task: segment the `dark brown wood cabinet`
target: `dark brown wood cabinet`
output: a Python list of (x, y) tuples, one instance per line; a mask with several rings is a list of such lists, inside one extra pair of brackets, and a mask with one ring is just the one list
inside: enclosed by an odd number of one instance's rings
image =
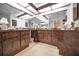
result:
[[(79, 55), (79, 32), (78, 34), (79, 31), (71, 30), (54, 30), (50, 29), (52, 30), (47, 29), (43, 30), (45, 29), (41, 29), (36, 31), (39, 33), (34, 37), (39, 37), (38, 38), (38, 41), (41, 42), (53, 45), (57, 46), (59, 50), (59, 54), (62, 55), (67, 56), (71, 55), (71, 56), (75, 55), (73, 56), (78, 55)], [(38, 35), (39, 36), (37, 36), (37, 35)]]
[(0, 32), (0, 55), (8, 55), (6, 56), (11, 55), (11, 56), (14, 55), (28, 46), (29, 46), (30, 36), (30, 30), (3, 30), (1, 31)]
[(43, 42), (48, 44), (57, 45), (57, 39), (56, 39), (54, 34), (52, 33), (55, 33), (51, 30), (37, 30), (38, 32), (38, 41)]
[[(53, 45), (57, 46), (59, 50), (59, 54), (67, 56), (72, 55), (79, 55), (79, 31), (73, 30), (54, 30), (50, 29), (52, 30), (46, 29), (40, 29), (36, 30), (33, 30), (35, 31), (31, 34), (34, 34), (33, 38), (34, 36), (34, 41), (37, 42), (41, 42)], [(14, 55), (18, 52), (22, 50), (28, 46), (29, 46), (30, 36), (31, 33), (30, 30), (6, 30), (4, 31), (0, 31), (0, 55)]]
[(8, 32), (3, 32), (2, 36), (3, 38), (2, 37), (3, 41), (3, 55), (13, 55), (18, 51), (20, 50), (20, 36), (19, 38), (20, 34), (18, 31), (10, 31)]
[(61, 55), (70, 56), (68, 55), (74, 56), (72, 55), (76, 56), (74, 55), (79, 55), (79, 32), (78, 34), (79, 31), (69, 30), (58, 30), (56, 31), (57, 35), (58, 36), (56, 36), (58, 40), (57, 45), (57, 47), (59, 48), (59, 52)]

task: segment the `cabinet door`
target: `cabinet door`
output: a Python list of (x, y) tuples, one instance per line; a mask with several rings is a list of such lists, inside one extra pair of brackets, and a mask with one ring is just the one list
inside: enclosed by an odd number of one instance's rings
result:
[(29, 33), (31, 32), (27, 33), (26, 31), (22, 32), (21, 33), (21, 48), (25, 48), (28, 44), (29, 46), (30, 34)]
[(27, 43), (26, 38), (25, 36), (22, 36), (21, 41), (21, 47), (25, 47)]
[(0, 33), (0, 57), (2, 54), (2, 42), (1, 39), (2, 41), (1, 35)]
[(38, 35), (38, 39), (41, 43), (44, 39), (43, 36), (43, 33), (39, 33)]
[(13, 55), (17, 53), (20, 49), (20, 39), (18, 38), (12, 38), (14, 39), (10, 39), (3, 41), (3, 55)]
[(26, 36), (26, 43), (27, 41), (26, 45), (29, 45), (30, 41), (30, 32), (28, 32)]
[(3, 55), (12, 55), (13, 49), (12, 43), (12, 39), (7, 39), (3, 41)]
[(53, 46), (54, 45), (56, 44), (56, 40), (54, 31), (50, 32), (53, 34), (51, 35), (52, 37), (51, 41)]
[(13, 46), (12, 44), (13, 48), (13, 54), (17, 54), (15, 53), (19, 52), (20, 48), (20, 38), (18, 37), (16, 38), (14, 38), (13, 41)]
[(51, 43), (52, 36), (52, 32), (51, 34), (52, 31), (51, 30), (49, 31), (48, 29), (47, 34), (47, 41), (50, 45), (52, 42)]
[(13, 48), (15, 53), (19, 51), (20, 49), (20, 33), (19, 32), (15, 32), (16, 34), (15, 36), (14, 34), (13, 43)]
[(43, 42), (44, 38), (43, 33), (43, 31), (38, 31), (38, 40), (41, 42)]
[(48, 43), (48, 35), (47, 31), (44, 31), (44, 39), (43, 39), (45, 43)]

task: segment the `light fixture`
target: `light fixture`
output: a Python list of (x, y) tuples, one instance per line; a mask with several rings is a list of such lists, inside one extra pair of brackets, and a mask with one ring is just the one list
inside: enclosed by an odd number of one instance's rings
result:
[(1, 18), (0, 23), (1, 24), (9, 24), (7, 20), (7, 18), (3, 18), (5, 17)]

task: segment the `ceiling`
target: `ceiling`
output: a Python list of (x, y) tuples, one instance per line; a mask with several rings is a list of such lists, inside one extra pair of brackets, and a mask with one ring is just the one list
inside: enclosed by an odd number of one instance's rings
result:
[(48, 4), (46, 3), (33, 3), (37, 8), (43, 5)]
[(58, 12), (49, 14), (45, 15), (48, 16), (50, 21), (55, 20), (63, 20), (66, 16), (66, 11), (68, 10), (65, 10), (63, 11)]
[[(51, 18), (55, 12), (64, 11), (62, 10), (67, 10), (67, 8), (69, 5), (69, 3), (29, 3), (22, 2), (18, 3), (0, 3), (0, 14), (4, 13), (3, 14), (11, 15), (15, 15), (17, 18), (26, 19), (26, 20), (34, 18), (34, 17), (38, 19), (39, 20), (46, 22), (50, 19), (48, 18), (52, 19)], [(60, 13), (61, 15), (61, 12)], [(50, 15), (50, 16), (49, 17), (49, 15)]]
[(17, 14), (21, 12), (23, 11), (19, 11), (21, 10), (15, 8), (11, 6), (6, 3), (0, 3), (0, 14), (5, 14), (9, 15), (13, 14)]

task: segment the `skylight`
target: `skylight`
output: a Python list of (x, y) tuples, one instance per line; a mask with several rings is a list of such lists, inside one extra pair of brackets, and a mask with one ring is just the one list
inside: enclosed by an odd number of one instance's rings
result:
[(39, 15), (44, 15), (57, 12), (65, 10), (69, 9), (68, 8), (68, 6), (62, 8), (51, 10), (53, 11), (49, 11), (41, 14)]
[(28, 6), (28, 3), (24, 2), (22, 2), (18, 3), (24, 7)]
[(53, 4), (52, 9), (54, 9), (65, 6), (69, 4), (70, 3), (60, 3), (58, 4), (54, 5)]
[(52, 10), (50, 9), (52, 8), (49, 7), (39, 10), (39, 12), (44, 12)]
[(48, 3), (33, 3), (37, 8), (46, 4)]
[(38, 13), (33, 7), (29, 6), (26, 8), (36, 14)]
[[(39, 19), (42, 21), (46, 22), (46, 23), (50, 22), (46, 19), (46, 17), (42, 16), (46, 14), (49, 14), (49, 13), (54, 13), (54, 12), (57, 12), (62, 10), (66, 10), (67, 9), (67, 6), (64, 5), (68, 5), (69, 3), (59, 3), (54, 5), (48, 6), (44, 8), (37, 8), (37, 9), (34, 8), (35, 8), (29, 4), (25, 2), (19, 2), (19, 4), (16, 3), (15, 4), (12, 3), (12, 4), (9, 4), (15, 7), (14, 7), (23, 11), (27, 13), (30, 14), (30, 15), (24, 15), (24, 16), (22, 16), (20, 18), (22, 18), (22, 19), (32, 18), (32, 17), (35, 17)], [(39, 6), (39, 7), (48, 3), (32, 3), (36, 5)], [(23, 8), (23, 7), (26, 7), (26, 8)], [(64, 8), (63, 6), (65, 6)], [(60, 7), (62, 7), (61, 9)], [(31, 17), (30, 15), (32, 15)], [(38, 11), (35, 10), (38, 10)], [(22, 6), (24, 6), (22, 7)], [(40, 11), (38, 12), (38, 11)], [(39, 13), (39, 12), (41, 12)], [(27, 6), (27, 7), (26, 7)], [(47, 18), (48, 18), (48, 17)]]

